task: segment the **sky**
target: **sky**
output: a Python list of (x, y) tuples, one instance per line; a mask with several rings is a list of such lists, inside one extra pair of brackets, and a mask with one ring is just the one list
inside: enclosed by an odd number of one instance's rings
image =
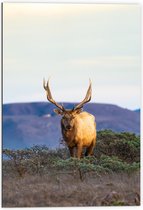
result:
[(53, 97), (56, 101), (65, 102), (80, 102), (85, 96), (89, 83), (89, 77), (92, 82), (92, 98), (91, 102), (113, 104), (133, 110), (141, 106), (141, 18), (141, 6), (137, 4), (80, 4), (24, 3), (4, 3), (3, 8), (3, 103), (47, 101), (45, 92), (42, 84), (43, 78), (48, 79), (50, 76), (50, 85)]

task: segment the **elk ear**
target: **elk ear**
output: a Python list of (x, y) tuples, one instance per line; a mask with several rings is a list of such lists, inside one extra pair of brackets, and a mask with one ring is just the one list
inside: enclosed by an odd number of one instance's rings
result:
[(59, 115), (63, 115), (63, 111), (59, 109), (54, 109), (54, 112)]
[(79, 114), (84, 110), (81, 108), (79, 108), (75, 110), (75, 114)]

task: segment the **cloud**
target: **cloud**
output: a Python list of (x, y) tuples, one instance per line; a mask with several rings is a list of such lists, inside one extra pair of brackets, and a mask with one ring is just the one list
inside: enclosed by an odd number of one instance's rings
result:
[(95, 65), (93, 66), (100, 65), (107, 65), (105, 66), (112, 65), (121, 65), (126, 67), (129, 66), (137, 66), (137, 68), (140, 64), (140, 57), (138, 56), (95, 56), (94, 58), (80, 59), (74, 59), (68, 60), (69, 64), (72, 63), (70, 64), (81, 65), (86, 65), (90, 66)]

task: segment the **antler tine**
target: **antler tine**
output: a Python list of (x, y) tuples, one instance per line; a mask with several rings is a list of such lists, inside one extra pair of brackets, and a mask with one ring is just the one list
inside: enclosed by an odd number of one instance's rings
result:
[(74, 110), (82, 108), (84, 104), (89, 102), (91, 100), (92, 88), (92, 84), (90, 78), (89, 81), (89, 86), (85, 97), (83, 101), (81, 102), (76, 106), (75, 106)]
[(57, 103), (53, 98), (50, 90), (49, 83), (49, 78), (46, 85), (45, 79), (43, 79), (43, 86), (46, 91), (47, 96), (47, 100), (54, 104), (55, 105), (60, 109), (63, 111), (64, 109), (64, 107)]

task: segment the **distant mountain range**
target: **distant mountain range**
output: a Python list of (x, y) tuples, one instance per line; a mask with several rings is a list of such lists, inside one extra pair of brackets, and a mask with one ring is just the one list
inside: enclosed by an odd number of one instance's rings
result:
[(133, 111), (138, 112), (140, 113), (140, 109), (137, 109)]
[[(52, 148), (58, 148), (60, 145), (60, 139), (62, 138), (61, 134), (60, 125), (60, 121), (61, 117), (56, 115), (53, 111), (55, 107), (52, 103), (36, 102), (38, 103), (21, 103), (7, 104), (3, 105), (3, 148), (18, 149), (28, 147), (39, 144), (44, 144)], [(89, 112), (94, 115), (96, 120), (97, 126), (97, 130), (110, 129), (117, 132), (131, 132), (136, 134), (140, 134), (140, 111), (133, 111), (126, 109), (124, 109), (118, 106), (109, 104), (105, 104), (89, 103), (84, 106), (84, 111)], [(75, 104), (71, 103), (63, 103), (64, 107), (68, 109), (72, 108)]]

